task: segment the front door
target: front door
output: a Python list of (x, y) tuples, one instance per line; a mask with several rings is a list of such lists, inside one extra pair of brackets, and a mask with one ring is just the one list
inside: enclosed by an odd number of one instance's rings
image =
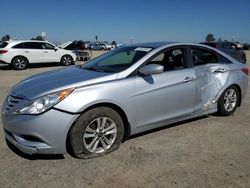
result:
[(56, 47), (48, 43), (42, 43), (43, 49), (44, 58), (44, 62), (59, 62), (61, 57), (61, 54), (58, 49), (54, 48)]
[(176, 49), (167, 50), (161, 53), (156, 57), (149, 62), (149, 64), (160, 64), (164, 66), (164, 72), (161, 74), (152, 75), (144, 77), (140, 76), (136, 78), (136, 95), (137, 124), (138, 127), (144, 127), (152, 125), (163, 122), (167, 120), (179, 117), (184, 116), (193, 112), (193, 108), (195, 92), (195, 74), (193, 68), (187, 68), (185, 52), (185, 49), (179, 48), (174, 48)]

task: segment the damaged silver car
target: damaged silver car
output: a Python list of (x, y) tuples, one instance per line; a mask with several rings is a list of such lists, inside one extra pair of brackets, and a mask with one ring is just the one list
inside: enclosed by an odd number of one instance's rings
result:
[(224, 116), (230, 115), (240, 106), (247, 91), (249, 70), (241, 63), (220, 51), (201, 44), (185, 43), (174, 43), (159, 42), (155, 43), (146, 43), (118, 48), (102, 55), (82, 65), (47, 72), (32, 76), (15, 85), (9, 93), (4, 102), (2, 110), (2, 120), (6, 139), (22, 151), (29, 154), (64, 154), (69, 146), (78, 158), (92, 158), (108, 153), (117, 149), (125, 138), (138, 133), (176, 122), (216, 112)]

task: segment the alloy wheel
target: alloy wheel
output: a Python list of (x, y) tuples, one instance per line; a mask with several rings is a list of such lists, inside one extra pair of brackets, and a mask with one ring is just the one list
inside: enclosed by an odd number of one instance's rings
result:
[(115, 141), (116, 140), (117, 132), (117, 127), (114, 121), (111, 119), (107, 117), (98, 117), (88, 124), (87, 128), (85, 130), (83, 137), (83, 142), (85, 147), (89, 152), (94, 153), (101, 153), (105, 151), (111, 147)]
[(72, 64), (72, 60), (70, 56), (64, 56), (62, 61), (64, 65), (71, 65)]
[(26, 61), (24, 59), (18, 58), (15, 60), (15, 65), (19, 70), (20, 68), (20, 70), (25, 68), (26, 66)]
[(235, 108), (237, 101), (237, 94), (235, 90), (231, 88), (232, 89), (230, 89), (225, 93), (224, 98), (224, 106), (225, 110), (229, 112), (233, 110)]

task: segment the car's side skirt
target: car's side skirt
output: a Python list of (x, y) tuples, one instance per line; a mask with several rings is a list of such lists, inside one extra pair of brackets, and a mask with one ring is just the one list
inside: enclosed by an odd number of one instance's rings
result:
[(207, 110), (197, 111), (193, 113), (187, 114), (173, 118), (158, 122), (153, 123), (155, 124), (151, 124), (143, 125), (139, 126), (131, 132), (131, 136), (132, 135), (146, 131), (154, 129), (165, 126), (171, 124), (179, 122), (186, 120), (191, 119), (202, 116), (210, 114), (217, 112), (217, 107)]

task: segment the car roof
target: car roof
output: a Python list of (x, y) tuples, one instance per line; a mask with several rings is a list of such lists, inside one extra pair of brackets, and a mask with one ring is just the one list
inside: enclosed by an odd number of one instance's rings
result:
[(24, 42), (48, 42), (48, 41), (34, 40), (12, 40), (8, 41), (4, 41), (10, 44), (16, 44)]
[(48, 43), (50, 43), (48, 41), (34, 40), (12, 40), (8, 41), (4, 41), (9, 44), (4, 48), (11, 48), (16, 45), (24, 42), (40, 42), (45, 43), (43, 42)]

